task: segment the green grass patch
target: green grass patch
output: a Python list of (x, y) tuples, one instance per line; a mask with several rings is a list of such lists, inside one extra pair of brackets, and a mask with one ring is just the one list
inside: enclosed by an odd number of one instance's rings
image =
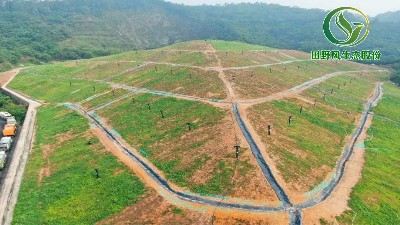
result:
[(211, 44), (216, 50), (221, 51), (240, 51), (259, 50), (274, 50), (271, 48), (266, 46), (254, 45), (241, 42), (231, 41), (211, 40), (210, 42)]
[[(27, 165), (14, 215), (13, 224), (93, 224), (123, 210), (127, 206), (136, 203), (145, 192), (144, 184), (114, 157), (110, 155), (98, 141), (93, 141), (93, 145), (88, 145), (87, 142), (96, 138), (86, 136), (86, 132), (89, 128), (87, 120), (75, 113), (63, 107), (46, 106), (40, 108), (38, 115), (38, 126), (34, 148)], [(51, 173), (41, 177), (40, 170), (49, 166)], [(96, 167), (100, 172), (100, 178), (96, 179), (93, 172)]]
[[(279, 161), (278, 168), (286, 181), (291, 182), (300, 182), (299, 185), (303, 185), (308, 190), (317, 185), (325, 179), (327, 172), (331, 170), (336, 164), (338, 158), (345, 144), (344, 141), (346, 136), (351, 134), (354, 127), (352, 118), (336, 110), (332, 110), (321, 104), (314, 106), (304, 104), (298, 100), (294, 99), (287, 99), (258, 105), (250, 109), (250, 119), (255, 126), (257, 131), (261, 136), (264, 143), (268, 143), (269, 149), (274, 156)], [(273, 132), (272, 136), (267, 136), (267, 125), (273, 125)], [(292, 116), (292, 122), (289, 126), (289, 116)], [(308, 182), (302, 183), (306, 176)], [(300, 108), (304, 106), (302, 113), (300, 113)]]
[[(351, 74), (347, 74), (334, 77), (320, 84), (313, 88), (311, 88), (304, 93), (305, 96), (315, 99), (318, 101), (344, 111), (356, 113), (361, 113), (364, 108), (364, 104), (369, 96), (373, 91), (375, 86), (374, 81), (376, 81), (374, 77), (371, 76), (367, 77), (356, 77)], [(325, 100), (324, 97), (324, 93), (325, 95)]]
[[(73, 80), (54, 78), (50, 77), (46, 77), (30, 74), (29, 72), (25, 71), (19, 74), (15, 78), (9, 85), (9, 87), (15, 90), (20, 91), (28, 95), (37, 99), (42, 100), (53, 103), (72, 102), (78, 102), (96, 94), (104, 92), (111, 89), (105, 84), (79, 80)], [(73, 84), (70, 87), (70, 81)]]
[(224, 90), (224, 86), (222, 82), (219, 78), (217, 72), (206, 71), (182, 67), (172, 67), (164, 65), (158, 65), (156, 66), (147, 66), (137, 71), (118, 76), (112, 79), (111, 81), (132, 86), (157, 90), (164, 91), (168, 91), (176, 93), (209, 98), (222, 99), (226, 97)]

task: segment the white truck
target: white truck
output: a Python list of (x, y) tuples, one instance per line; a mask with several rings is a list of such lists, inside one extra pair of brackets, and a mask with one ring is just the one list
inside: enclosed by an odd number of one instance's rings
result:
[(6, 151), (10, 150), (11, 146), (12, 146), (13, 140), (11, 137), (3, 137), (2, 139), (1, 137), (0, 144), (0, 151)]
[(6, 112), (0, 112), (0, 118), (4, 120), (8, 120), (6, 119), (13, 116), (9, 113), (7, 112)]
[(17, 123), (17, 122), (14, 117), (7, 117), (7, 124), (16, 125)]
[(5, 167), (7, 156), (5, 152), (4, 151), (0, 151), (0, 169), (3, 169)]

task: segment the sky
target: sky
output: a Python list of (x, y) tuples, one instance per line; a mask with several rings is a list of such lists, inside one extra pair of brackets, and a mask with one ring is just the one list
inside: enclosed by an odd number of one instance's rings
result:
[(212, 5), (217, 4), (231, 3), (250, 2), (258, 2), (273, 3), (288, 6), (297, 6), (303, 8), (318, 8), (328, 10), (334, 9), (340, 7), (347, 6), (351, 6), (359, 9), (365, 13), (370, 16), (375, 16), (378, 14), (390, 11), (396, 11), (400, 10), (400, 0), (166, 0), (175, 3), (182, 3), (188, 5), (195, 5), (208, 4)]

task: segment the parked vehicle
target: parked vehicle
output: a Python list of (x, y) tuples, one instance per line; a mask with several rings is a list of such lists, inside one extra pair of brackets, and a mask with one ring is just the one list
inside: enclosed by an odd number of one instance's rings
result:
[(16, 125), (17, 123), (17, 122), (14, 117), (8, 117), (7, 120), (7, 124)]
[(6, 112), (0, 112), (0, 118), (4, 120), (7, 120), (7, 118), (13, 117), (10, 113)]
[(3, 169), (5, 167), (7, 156), (5, 152), (4, 151), (0, 151), (0, 169)]
[(1, 137), (0, 144), (0, 151), (7, 151), (11, 148), (13, 141), (12, 137), (3, 137), (2, 139)]
[(9, 124), (5, 125), (5, 126), (3, 130), (3, 136), (8, 137), (14, 137), (16, 134), (16, 125), (14, 124)]

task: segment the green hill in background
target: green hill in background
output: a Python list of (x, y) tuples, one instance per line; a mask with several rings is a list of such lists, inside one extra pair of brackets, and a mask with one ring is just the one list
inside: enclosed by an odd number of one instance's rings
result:
[[(295, 8), (269, 4), (230, 4), (222, 6), (187, 6), (170, 3), (159, 0), (78, 0), (65, 0), (63, 1), (0, 1), (0, 63), (7, 64), (17, 64), (21, 61), (28, 61), (36, 63), (42, 61), (88, 58), (129, 50), (155, 48), (187, 40), (210, 39), (235, 40), (281, 48), (309, 51), (313, 49), (332, 48), (322, 33), (321, 24), (326, 14), (324, 10)], [(381, 15), (383, 19), (371, 18), (371, 28), (370, 37), (359, 48), (366, 49), (378, 48), (382, 50), (385, 61), (394, 61), (398, 56), (400, 48), (397, 44), (400, 37), (400, 28), (398, 20), (394, 19), (396, 12), (389, 16), (385, 14)]]

